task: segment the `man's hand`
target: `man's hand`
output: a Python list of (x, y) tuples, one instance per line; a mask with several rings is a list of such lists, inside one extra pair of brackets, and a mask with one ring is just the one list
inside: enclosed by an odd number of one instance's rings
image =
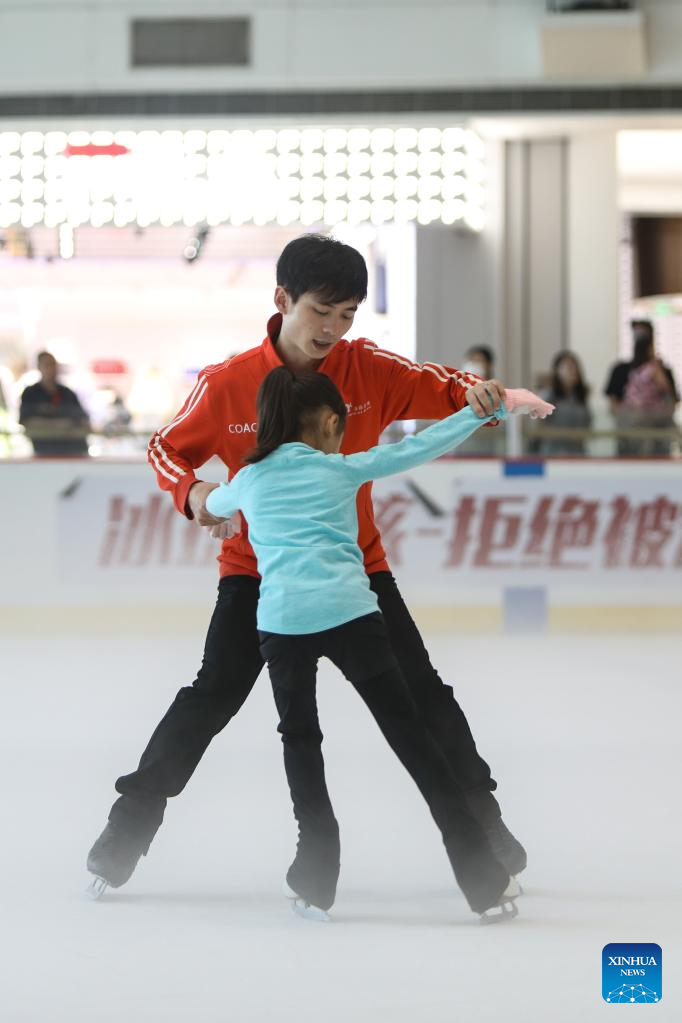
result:
[(466, 396), (467, 401), (479, 418), (484, 418), (499, 410), (501, 402), (505, 399), (505, 387), (500, 381), (493, 379), (486, 381), (482, 381), (468, 389)]
[(211, 537), (221, 540), (229, 539), (241, 533), (241, 518), (239, 513), (236, 513), (228, 519), (222, 520), (219, 525), (207, 527)]
[(225, 520), (217, 518), (209, 513), (205, 507), (208, 496), (219, 484), (200, 482), (196, 482), (191, 486), (188, 496), (188, 506), (197, 523), (201, 526), (217, 526), (222, 525)]

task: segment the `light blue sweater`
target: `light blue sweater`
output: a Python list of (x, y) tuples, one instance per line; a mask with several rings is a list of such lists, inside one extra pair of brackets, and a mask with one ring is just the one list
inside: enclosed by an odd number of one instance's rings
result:
[[(261, 581), (257, 623), (260, 630), (282, 634), (307, 634), (329, 629), (378, 610), (377, 598), (371, 590), (359, 546), (356, 501), (357, 489), (365, 482), (409, 470), (456, 447), (485, 422), (468, 407), (429, 427), (394, 444), (376, 446), (365, 452), (348, 455), (326, 454), (301, 442), (285, 443), (260, 462), (242, 468), (232, 480), (211, 492), (206, 503), (207, 510), (216, 517), (228, 517), (239, 509), (249, 524), (249, 540), (256, 554)], [(496, 415), (499, 420), (507, 416), (504, 406)]]

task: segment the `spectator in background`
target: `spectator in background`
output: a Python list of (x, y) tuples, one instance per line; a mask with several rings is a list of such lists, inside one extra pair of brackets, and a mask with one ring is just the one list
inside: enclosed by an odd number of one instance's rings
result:
[[(657, 358), (655, 353), (653, 325), (647, 320), (633, 320), (631, 324), (634, 342), (632, 361), (620, 362), (613, 367), (605, 392), (609, 399), (611, 411), (618, 427), (628, 429), (638, 427), (670, 429), (674, 426), (673, 414), (679, 398), (672, 371)], [(665, 456), (670, 454), (670, 439), (643, 439), (619, 438), (617, 448), (619, 455)]]
[(72, 390), (58, 382), (58, 365), (54, 355), (44, 350), (37, 356), (37, 366), (41, 376), (39, 382), (24, 389), (21, 398), (19, 419), (32, 443), (35, 455), (43, 457), (80, 457), (88, 455), (87, 434), (89, 430), (88, 417), (77, 396)]
[[(502, 424), (494, 429), (482, 429), (462, 443), (457, 450), (457, 455), (480, 456), (503, 456), (505, 449), (505, 436)], [(462, 368), (464, 372), (475, 374), (485, 381), (494, 378), (495, 357), (491, 348), (485, 345), (473, 345), (464, 354), (464, 364)]]
[[(543, 390), (542, 397), (556, 406), (552, 419), (552, 429), (570, 430), (575, 429), (588, 429), (592, 422), (592, 415), (588, 405), (589, 386), (584, 381), (581, 365), (575, 354), (563, 349), (553, 359), (549, 386)], [(581, 437), (547, 437), (538, 438), (537, 452), (542, 455), (585, 455), (585, 439)]]
[(488, 346), (482, 345), (480, 346), (472, 346), (465, 353), (463, 371), (474, 374), (485, 380), (494, 378), (494, 365), (495, 359), (494, 354)]

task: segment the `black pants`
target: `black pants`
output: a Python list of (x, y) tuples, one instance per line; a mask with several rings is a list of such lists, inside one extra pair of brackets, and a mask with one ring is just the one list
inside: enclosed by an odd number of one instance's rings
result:
[[(259, 582), (249, 576), (229, 576), (220, 580), (217, 602), (207, 634), (202, 665), (193, 684), (181, 689), (151, 737), (135, 772), (118, 778), (115, 788), (121, 795), (111, 809), (110, 820), (136, 835), (146, 849), (162, 821), (167, 799), (183, 791), (213, 737), (220, 732), (245, 702), (263, 666), (256, 623)], [(431, 664), (420, 635), (390, 573), (381, 571), (369, 577), (387, 627), (391, 646), (416, 706), (430, 733), (446, 759), (456, 780), (467, 793), (496, 789), (488, 766), (479, 755), (467, 722), (449, 687), (444, 684)]]
[(282, 736), (285, 767), (299, 832), (297, 855), (286, 877), (294, 891), (315, 905), (328, 909), (334, 903), (340, 863), (339, 831), (324, 780), (320, 730), (316, 701), (316, 678), (318, 658), (326, 655), (342, 672), (363, 699), (387, 741), (422, 793), (440, 830), (454, 873), (473, 909), (484, 910), (495, 903), (509, 881), (507, 873), (494, 858), (481, 828), (469, 811), (464, 792), (456, 782), (446, 760), (429, 733), (408, 690), (390, 644), (382, 615), (376, 612), (322, 632), (295, 636), (260, 632), (261, 652), (267, 662), (280, 721), (278, 729)]

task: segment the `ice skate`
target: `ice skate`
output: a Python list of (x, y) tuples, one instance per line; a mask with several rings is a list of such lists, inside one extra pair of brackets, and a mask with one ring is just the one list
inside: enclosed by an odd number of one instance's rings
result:
[[(484, 825), (484, 829), (490, 845), (495, 856), (510, 874), (514, 878), (526, 868), (527, 862), (527, 856), (524, 848), (521, 844), (508, 829), (501, 817)], [(524, 893), (521, 888), (518, 894)]]
[(97, 875), (95, 875), (85, 891), (85, 895), (92, 900), (99, 900), (104, 894), (109, 886), (107, 881), (103, 878)]
[(514, 900), (521, 894), (520, 886), (514, 877), (511, 877), (508, 885), (500, 897), (497, 905), (480, 914), (480, 923), (483, 925), (490, 925), (507, 922), (512, 920), (518, 916), (518, 909)]
[(331, 915), (325, 910), (310, 903), (296, 893), (285, 880), (283, 889), (285, 897), (290, 901), (293, 912), (298, 916), (304, 919), (316, 922), (331, 922)]
[(94, 877), (86, 891), (87, 896), (96, 900), (102, 897), (108, 887), (117, 888), (126, 883), (132, 875), (139, 859), (147, 851), (148, 843), (132, 836), (108, 822), (105, 828), (89, 852), (87, 860), (87, 869)]
[(496, 859), (506, 870), (511, 877), (515, 877), (527, 867), (527, 856), (524, 848), (507, 827), (502, 818), (500, 807), (493, 793), (487, 789), (479, 789), (466, 792), (467, 801), (470, 810), (483, 829)]

